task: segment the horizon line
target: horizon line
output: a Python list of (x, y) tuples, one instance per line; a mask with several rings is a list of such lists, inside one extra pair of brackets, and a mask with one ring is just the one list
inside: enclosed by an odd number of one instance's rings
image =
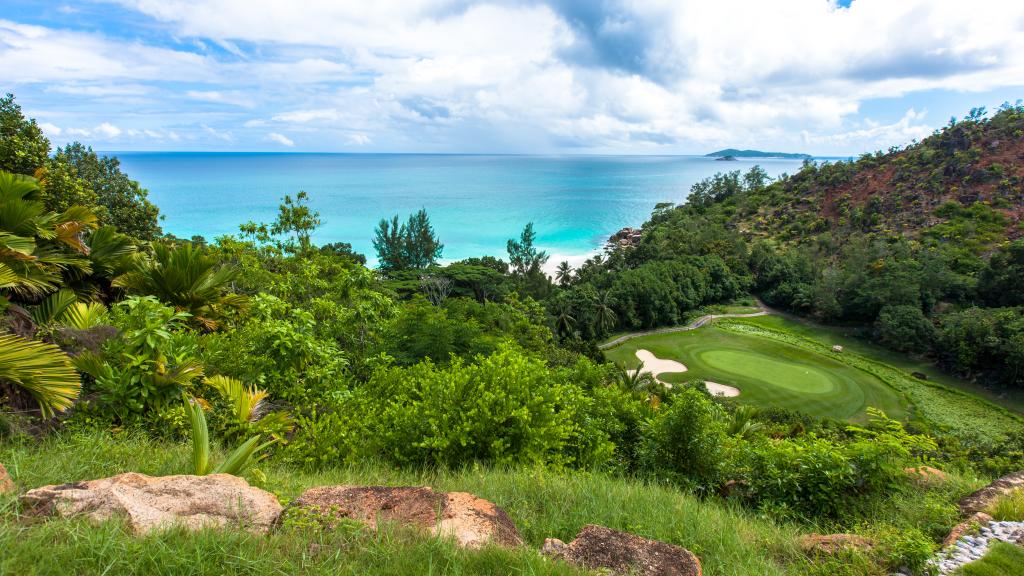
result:
[[(277, 151), (255, 150), (112, 150), (93, 148), (95, 152), (102, 154), (209, 154), (213, 155), (252, 154), (281, 155), (334, 155), (369, 156), (373, 155), (414, 156), (498, 156), (521, 157), (664, 157), (721, 158), (708, 154), (660, 153), (578, 153), (556, 152), (525, 153), (519, 152), (405, 152), (333, 151)], [(792, 153), (796, 154), (804, 154), (812, 159), (837, 159), (842, 160), (853, 159), (864, 153), (840, 155), (820, 155), (808, 153)], [(735, 161), (750, 160), (799, 160), (799, 158), (787, 158), (774, 156), (746, 157), (737, 157)]]

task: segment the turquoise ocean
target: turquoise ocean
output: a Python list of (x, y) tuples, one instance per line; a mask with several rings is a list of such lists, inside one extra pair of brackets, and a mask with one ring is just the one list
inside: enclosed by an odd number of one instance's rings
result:
[(534, 222), (539, 246), (552, 255), (552, 262), (567, 260), (574, 263), (598, 249), (611, 234), (624, 227), (641, 225), (658, 202), (684, 202), (693, 183), (722, 171), (745, 170), (758, 163), (772, 176), (798, 171), (800, 160), (753, 159), (725, 162), (699, 156), (536, 156), (490, 155), (199, 153), (115, 153), (126, 172), (149, 190), (151, 199), (162, 209), (164, 230), (180, 237), (203, 236), (209, 239), (236, 232), (245, 221), (271, 222), (283, 195), (305, 190), (325, 222), (313, 239), (318, 243), (345, 241), (374, 261), (371, 239), (379, 219), (396, 214), (404, 216), (425, 207), (444, 246), (444, 261), (484, 255), (505, 256), (506, 240), (517, 236), (527, 222)]

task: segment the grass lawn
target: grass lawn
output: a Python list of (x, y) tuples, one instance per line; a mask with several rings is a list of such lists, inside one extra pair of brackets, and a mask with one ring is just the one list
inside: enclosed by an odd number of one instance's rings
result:
[(859, 337), (859, 329), (851, 328), (825, 326), (802, 319), (777, 315), (771, 315), (754, 318), (744, 319), (741, 322), (763, 326), (770, 329), (786, 331), (829, 346), (840, 343), (845, 348), (873, 360), (879, 361), (908, 372), (920, 372), (926, 374), (929, 380), (981, 396), (1007, 409), (1024, 414), (1024, 391), (994, 391), (974, 382), (955, 377), (941, 370), (928, 360), (909, 356), (872, 343)]
[(990, 548), (988, 552), (979, 560), (966, 564), (956, 572), (956, 576), (1024, 576), (1024, 549), (1002, 542), (998, 542)]
[[(594, 473), (474, 467), (456, 471), (406, 470), (371, 464), (306, 473), (277, 463), (262, 463), (263, 487), (287, 501), (311, 486), (341, 484), (427, 485), (436, 489), (469, 491), (505, 507), (530, 547), (515, 551), (488, 549), (481, 552), (458, 550), (452, 544), (396, 528), (376, 534), (350, 527), (328, 532), (288, 524), (268, 535), (258, 536), (232, 530), (208, 530), (195, 535), (175, 529), (136, 539), (117, 520), (96, 526), (81, 520), (40, 520), (20, 517), (14, 496), (0, 494), (0, 574), (34, 575), (145, 574), (580, 574), (568, 566), (539, 557), (536, 551), (548, 536), (570, 541), (584, 524), (595, 523), (682, 545), (700, 556), (706, 576), (827, 574), (836, 576), (866, 572), (814, 564), (796, 549), (797, 527), (772, 522), (720, 502), (701, 500), (669, 487)], [(104, 477), (127, 471), (164, 475), (186, 472), (190, 455), (188, 445), (156, 441), (134, 435), (93, 432), (21, 443), (0, 443), (0, 455), (21, 490), (46, 484)]]
[(710, 326), (693, 331), (647, 336), (631, 340), (605, 353), (610, 360), (634, 367), (639, 363), (634, 353), (640, 349), (649, 350), (659, 358), (677, 360), (689, 368), (686, 373), (660, 375), (661, 379), (672, 383), (693, 380), (706, 380), (737, 387), (741, 392), (739, 400), (759, 405), (797, 409), (816, 416), (844, 419), (859, 420), (869, 406), (880, 408), (894, 418), (905, 418), (908, 414), (908, 402), (904, 397), (873, 375), (823, 355), (785, 343), (752, 335), (740, 334)]

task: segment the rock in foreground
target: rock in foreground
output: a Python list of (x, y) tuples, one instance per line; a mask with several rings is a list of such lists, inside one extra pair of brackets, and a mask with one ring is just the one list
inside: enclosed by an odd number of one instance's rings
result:
[(596, 525), (586, 525), (571, 543), (567, 544), (557, 539), (547, 539), (542, 550), (543, 554), (589, 569), (606, 569), (619, 575), (660, 576), (701, 576), (702, 572), (700, 562), (696, 555), (681, 547)]
[(463, 492), (436, 492), (428, 487), (341, 486), (312, 487), (294, 501), (292, 507), (315, 511), (326, 520), (345, 518), (360, 521), (375, 529), (379, 522), (394, 522), (401, 525), (423, 528), (436, 535), (453, 538), (462, 547), (477, 548), (489, 543), (506, 547), (514, 547), (523, 544), (517, 529), (505, 511), (491, 502)]
[(108, 478), (60, 485), (46, 486), (32, 490), (21, 496), (21, 502), (31, 513), (64, 517), (84, 515), (97, 521), (123, 516), (138, 535), (157, 529), (179, 526), (192, 530), (208, 527), (237, 526), (256, 532), (265, 532), (276, 522), (282, 511), (281, 505), (273, 494), (251, 486), (242, 478), (225, 474), (202, 476), (185, 475), (152, 477), (136, 473), (127, 473)]
[(983, 511), (999, 498), (1019, 489), (1024, 489), (1024, 470), (1002, 476), (987, 486), (961, 499), (959, 503), (959, 509), (962, 516), (966, 517), (978, 512)]

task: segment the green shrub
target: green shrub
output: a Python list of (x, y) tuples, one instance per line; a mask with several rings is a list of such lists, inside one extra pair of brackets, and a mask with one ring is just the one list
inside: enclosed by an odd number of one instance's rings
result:
[(334, 391), (345, 389), (347, 358), (333, 340), (320, 339), (316, 333), (317, 322), (311, 313), (290, 305), (275, 297), (262, 294), (253, 298), (250, 316), (232, 331), (202, 335), (201, 340), (202, 363), (220, 374), (253, 384), (267, 391), (271, 397), (300, 406), (312, 406)]
[[(477, 357), (474, 365), (455, 358), (449, 367), (441, 368), (427, 362), (410, 367), (379, 370), (365, 386), (368, 394), (385, 401), (377, 417), (378, 432), (386, 456), (402, 463), (427, 463), (457, 465), (471, 462), (568, 464), (577, 459), (593, 460), (590, 454), (567, 455), (566, 450), (578, 436), (578, 418), (588, 401), (579, 385), (568, 381), (565, 372), (549, 370), (544, 364), (506, 345), (494, 355)], [(595, 440), (590, 450), (611, 453), (606, 436)]]
[(929, 350), (937, 332), (918, 306), (903, 305), (883, 306), (875, 323), (876, 334), (883, 344), (895, 350), (907, 352), (924, 352)]
[(295, 416), (296, 433), (283, 451), (283, 458), (288, 462), (300, 465), (306, 468), (323, 468), (356, 461), (363, 455), (372, 455), (379, 452), (380, 443), (371, 427), (375, 420), (380, 401), (375, 402), (367, 401), (366, 394), (347, 390), (338, 393), (307, 413), (301, 413)]
[(85, 352), (73, 359), (76, 368), (92, 377), (95, 383), (86, 390), (99, 392), (99, 412), (113, 415), (120, 423), (137, 422), (177, 405), (182, 392), (190, 390), (194, 381), (203, 375), (202, 365), (195, 359), (196, 345), (186, 325), (188, 314), (176, 311), (151, 296), (129, 298), (111, 308), (111, 322), (120, 331), (117, 336), (106, 341), (100, 354)]
[(773, 511), (783, 516), (791, 515), (805, 518), (848, 519), (854, 517), (878, 499), (890, 496), (903, 486), (905, 475), (901, 470), (915, 459), (913, 455), (923, 455), (935, 449), (934, 444), (924, 437), (907, 434), (900, 424), (872, 410), (872, 425), (866, 429), (850, 428), (853, 439), (844, 442), (811, 436), (778, 440), (763, 439), (741, 444), (732, 474), (741, 482), (740, 494), (753, 505)]
[(693, 387), (685, 387), (676, 390), (667, 397), (667, 403), (647, 428), (645, 436), (642, 457), (643, 467), (650, 473), (691, 489), (707, 491), (716, 488), (721, 478), (725, 451), (727, 420), (724, 410), (714, 402), (708, 394)]

